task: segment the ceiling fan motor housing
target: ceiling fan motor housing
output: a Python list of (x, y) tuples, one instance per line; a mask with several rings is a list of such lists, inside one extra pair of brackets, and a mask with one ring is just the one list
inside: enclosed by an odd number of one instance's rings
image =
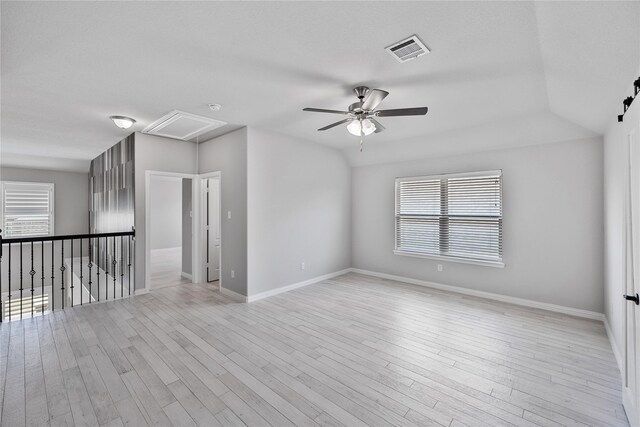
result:
[(362, 100), (363, 100), (366, 95), (369, 92), (369, 88), (365, 86), (359, 86), (354, 88), (354, 92), (359, 99)]
[(363, 112), (362, 107), (363, 103), (364, 102), (360, 101), (350, 105), (348, 109), (350, 113), (357, 114), (359, 114)]

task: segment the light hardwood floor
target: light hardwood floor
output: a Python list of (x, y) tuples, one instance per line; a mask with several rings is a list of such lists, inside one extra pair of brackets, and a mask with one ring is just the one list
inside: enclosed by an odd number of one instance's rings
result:
[(179, 285), (187, 283), (191, 283), (192, 280), (182, 277), (182, 248), (167, 248), (165, 249), (156, 249), (150, 251), (150, 264), (151, 270), (150, 275), (151, 280), (150, 284), (151, 289), (158, 289), (163, 287)]
[(217, 426), (365, 425), (522, 426), (627, 426), (621, 403), (620, 378), (602, 323), (394, 282), (352, 273), (250, 304), (237, 303), (208, 285), (189, 284), (159, 289), (134, 298), (68, 309), (44, 317), (0, 324), (0, 417), (3, 427), (27, 425), (142, 425)]

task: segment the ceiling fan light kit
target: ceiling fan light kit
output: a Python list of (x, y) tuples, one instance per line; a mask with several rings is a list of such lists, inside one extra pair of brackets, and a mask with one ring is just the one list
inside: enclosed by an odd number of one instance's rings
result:
[(363, 140), (364, 136), (368, 136), (374, 133), (379, 133), (386, 129), (374, 118), (379, 117), (391, 117), (406, 116), (427, 115), (428, 107), (407, 108), (384, 110), (376, 110), (377, 106), (390, 94), (384, 90), (376, 89), (372, 90), (365, 86), (359, 86), (353, 89), (359, 100), (349, 106), (347, 111), (325, 109), (306, 107), (303, 111), (345, 115), (347, 118), (318, 129), (318, 131), (324, 131), (346, 123), (347, 132), (353, 135), (361, 138), (360, 143), (360, 149), (362, 152)]
[(370, 119), (365, 119), (361, 120), (353, 120), (347, 125), (347, 129), (352, 135), (357, 136), (367, 136), (375, 132), (376, 127)]

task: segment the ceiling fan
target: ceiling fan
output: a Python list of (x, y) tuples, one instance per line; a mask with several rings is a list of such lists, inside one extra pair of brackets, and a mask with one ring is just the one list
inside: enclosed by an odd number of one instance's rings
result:
[(405, 108), (382, 110), (376, 110), (377, 106), (390, 94), (386, 91), (378, 89), (370, 89), (364, 86), (357, 86), (354, 91), (359, 100), (349, 106), (347, 111), (313, 108), (304, 108), (303, 111), (316, 112), (345, 115), (348, 116), (342, 120), (318, 129), (318, 131), (324, 131), (346, 123), (347, 130), (353, 135), (361, 137), (361, 143), (360, 148), (362, 152), (362, 138), (373, 133), (378, 133), (384, 131), (385, 127), (376, 120), (376, 117), (387, 117), (408, 116), (427, 115), (428, 107)]

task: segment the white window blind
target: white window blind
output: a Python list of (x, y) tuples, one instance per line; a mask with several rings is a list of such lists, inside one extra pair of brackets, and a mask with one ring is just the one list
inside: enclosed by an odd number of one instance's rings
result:
[(397, 178), (396, 183), (396, 205), (395, 209), (396, 227), (395, 253), (405, 255), (444, 257), (453, 259), (495, 263), (502, 263), (502, 171), (485, 171), (480, 172), (408, 178)]
[(53, 209), (54, 185), (50, 183), (6, 182), (2, 182), (2, 234), (4, 238), (42, 236), (53, 235), (54, 222)]

